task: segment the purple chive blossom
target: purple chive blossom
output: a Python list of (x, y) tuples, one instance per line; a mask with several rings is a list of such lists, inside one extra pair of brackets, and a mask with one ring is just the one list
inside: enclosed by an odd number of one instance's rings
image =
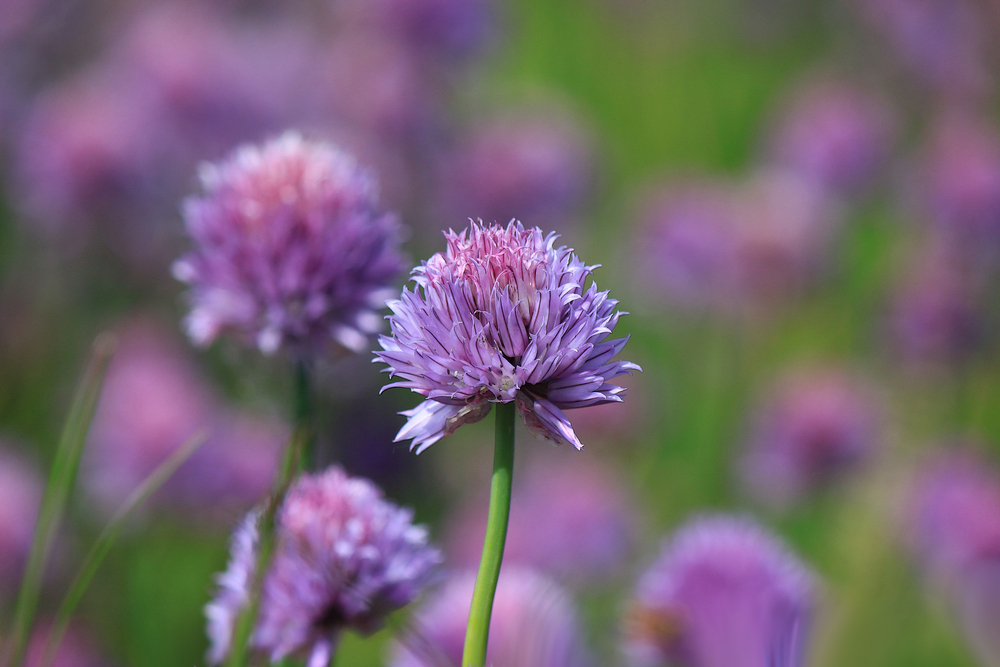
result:
[(201, 430), (210, 436), (207, 442), (185, 462), (157, 494), (157, 504), (205, 517), (205, 505), (215, 508), (239, 507), (241, 513), (267, 490), (282, 446), (288, 439), (287, 428), (280, 423), (230, 410), (217, 397), (179, 342), (151, 323), (138, 320), (120, 328), (118, 334), (119, 346), (107, 375), (84, 454), (82, 482), (104, 510), (113, 511), (166, 458)]
[(975, 280), (953, 248), (934, 243), (930, 248), (917, 255), (892, 295), (887, 316), (887, 332), (894, 352), (904, 362), (931, 365), (948, 365), (964, 361), (979, 348), (985, 337), (987, 325), (984, 313), (978, 302), (978, 289)]
[[(309, 667), (325, 667), (331, 661), (340, 633), (349, 629), (368, 635), (381, 627), (387, 615), (411, 602), (432, 579), (443, 557), (429, 543), (426, 529), (412, 523), (412, 511), (395, 506), (368, 480), (350, 477), (336, 466), (322, 473), (302, 476), (290, 490), (278, 515), (276, 552), (264, 580), (258, 621), (250, 645), (276, 663), (287, 656), (304, 657)], [(233, 535), (229, 568), (218, 577), (219, 590), (215, 599), (206, 606), (210, 642), (209, 661), (217, 664), (226, 658), (238, 613), (247, 602), (255, 564), (257, 544), (256, 513), (251, 513)]]
[(891, 113), (881, 101), (862, 90), (843, 83), (819, 81), (798, 92), (772, 134), (770, 150), (771, 158), (778, 164), (816, 181), (822, 186), (837, 194), (852, 194), (865, 189), (877, 176), (889, 157), (893, 127)]
[(632, 666), (653, 667), (670, 664), (679, 667), (801, 667), (804, 663), (806, 645), (815, 603), (815, 583), (808, 569), (770, 534), (750, 520), (721, 516), (696, 519), (680, 529), (639, 583), (633, 609), (626, 627), (625, 649)]
[(733, 300), (736, 281), (736, 259), (739, 245), (735, 220), (737, 213), (733, 194), (723, 182), (691, 182), (672, 186), (651, 196), (644, 206), (642, 231), (636, 249), (640, 267), (635, 279), (642, 290), (656, 290), (658, 296), (671, 303), (692, 307), (722, 307)]
[(363, 29), (381, 32), (399, 40), (416, 53), (431, 58), (449, 60), (470, 55), (482, 49), (493, 31), (493, 0), (342, 0), (333, 4), (341, 19)]
[(535, 112), (501, 117), (475, 130), (454, 152), (444, 169), (446, 206), (451, 213), (470, 214), (485, 220), (507, 221), (516, 218), (560, 223), (570, 218), (586, 194), (593, 170), (591, 151), (584, 131), (563, 115), (547, 115)]
[(227, 329), (243, 334), (267, 355), (285, 345), (301, 354), (317, 353), (333, 342), (353, 352), (365, 349), (369, 335), (379, 330), (381, 321), (377, 313), (392, 292), (391, 286), (403, 265), (398, 251), (399, 230), (394, 216), (378, 209), (376, 181), (348, 155), (329, 145), (306, 140), (292, 132), (259, 146), (242, 146), (222, 163), (205, 166), (200, 173), (205, 195), (188, 199), (184, 209), (187, 228), (196, 249), (174, 264), (175, 277), (191, 286), (192, 310), (186, 321), (189, 335), (198, 344), (208, 344)]
[(514, 402), (529, 431), (541, 439), (583, 447), (564, 411), (621, 400), (624, 389), (608, 381), (640, 368), (631, 362), (613, 360), (629, 339), (606, 340), (618, 322), (617, 302), (588, 282), (594, 267), (584, 265), (568, 247), (555, 247), (556, 236), (511, 220), (506, 227), (473, 222), (462, 233), (446, 232), (447, 248), (413, 270), (414, 292), (404, 288), (401, 299), (389, 302), (391, 336), (381, 336), (376, 359), (388, 364), (390, 376), (402, 378), (384, 387), (406, 387), (428, 399), (403, 414), (410, 418), (395, 440), (411, 439), (418, 454), (462, 425), (483, 419), (493, 404)]
[[(566, 593), (553, 582), (531, 570), (515, 567), (505, 567), (500, 576), (490, 624), (487, 664), (497, 667), (585, 667), (591, 663), (583, 643), (572, 601)], [(456, 575), (411, 618), (412, 631), (393, 648), (390, 667), (454, 667), (461, 663), (467, 620), (475, 579), (474, 572)]]
[(14, 592), (14, 587), (21, 575), (30, 548), (42, 492), (42, 483), (35, 471), (4, 447), (0, 452), (0, 591)]
[(872, 28), (882, 36), (899, 61), (932, 88), (948, 94), (960, 96), (981, 93), (989, 88), (990, 77), (985, 60), (985, 48), (988, 44), (989, 32), (988, 24), (981, 12), (986, 8), (971, 0), (858, 0), (862, 17)]
[(909, 538), (915, 554), (925, 571), (938, 582), (946, 582), (960, 576), (962, 572), (980, 562), (1000, 558), (1000, 476), (995, 468), (974, 451), (964, 449), (939, 455), (925, 462), (914, 480), (909, 501)]
[[(631, 549), (635, 527), (632, 510), (621, 487), (603, 466), (587, 461), (547, 461), (540, 465), (533, 465), (514, 491), (504, 552), (504, 562), (528, 565), (564, 581), (580, 584), (605, 582), (620, 571)], [(474, 568), (480, 558), (485, 530), (485, 508), (473, 503), (459, 514), (451, 530), (449, 561)]]
[(820, 487), (831, 483), (871, 461), (880, 446), (882, 432), (881, 408), (872, 388), (863, 381), (836, 369), (822, 369), (811, 372), (798, 372), (782, 379), (773, 395), (755, 416), (745, 453), (741, 462), (741, 476), (754, 497), (773, 506), (785, 506)]
[(975, 247), (982, 245), (995, 256), (1000, 246), (1000, 135), (992, 125), (962, 114), (949, 114), (939, 120), (933, 130), (930, 143), (921, 159), (918, 188), (931, 221), (946, 235)]
[(1000, 657), (1000, 636), (996, 632), (1000, 595), (1000, 478), (995, 467), (970, 449), (941, 454), (925, 462), (913, 483), (909, 506), (909, 539), (915, 555), (932, 585), (946, 596), (972, 648), (985, 665), (995, 665)]

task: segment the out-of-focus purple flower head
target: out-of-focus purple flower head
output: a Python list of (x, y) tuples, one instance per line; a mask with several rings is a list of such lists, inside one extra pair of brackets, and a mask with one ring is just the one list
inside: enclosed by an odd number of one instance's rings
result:
[(399, 252), (400, 229), (395, 216), (378, 208), (376, 179), (350, 156), (332, 145), (307, 140), (292, 131), (263, 144), (242, 146), (221, 163), (204, 165), (200, 174), (205, 194), (185, 200), (184, 221), (196, 248), (173, 265), (175, 277), (191, 286), (192, 310), (186, 320), (187, 332), (197, 345), (209, 344), (224, 331), (233, 331), (253, 342), (267, 355), (284, 346), (297, 355), (316, 355), (335, 345), (351, 351), (366, 350), (369, 335), (382, 328), (378, 310), (382, 308), (403, 265)]
[[(135, 214), (154, 193), (157, 163), (162, 157), (162, 134), (158, 128), (161, 117), (151, 99), (138, 94), (122, 84), (123, 71), (113, 67), (93, 67), (44, 91), (27, 107), (24, 125), (15, 141), (11, 188), (12, 198), (26, 214), (52, 232), (74, 240), (86, 235), (89, 222), (104, 218), (117, 219)], [(133, 240), (137, 235), (122, 229), (123, 234)], [(148, 225), (138, 226), (148, 231)]]
[(891, 297), (887, 314), (887, 331), (893, 352), (903, 361), (911, 364), (952, 365), (963, 361), (979, 348), (985, 337), (987, 325), (983, 310), (978, 302), (979, 280), (963, 258), (964, 251), (957, 251), (952, 243), (935, 241), (916, 254)]
[(973, 448), (966, 446), (935, 454), (923, 462), (912, 483), (909, 495), (907, 537), (916, 558), (928, 575), (938, 583), (951, 584), (967, 570), (982, 562), (1000, 560), (1000, 477), (995, 467)]
[(289, 435), (285, 426), (259, 417), (250, 417), (225, 408), (175, 340), (152, 323), (140, 320), (123, 325), (118, 335), (118, 348), (107, 375), (84, 455), (84, 482), (89, 492), (108, 510), (113, 510), (176, 449), (204, 429), (210, 438), (174, 475), (159, 494), (160, 504), (190, 511), (210, 504), (216, 508), (232, 503), (244, 508), (267, 490), (281, 446)]
[[(500, 575), (490, 623), (490, 640), (487, 652), (487, 664), (500, 667), (584, 667), (592, 664), (581, 634), (572, 600), (557, 584), (532, 570), (514, 566), (505, 566)], [(394, 646), (389, 663), (392, 667), (454, 667), (461, 663), (468, 616), (475, 580), (473, 571), (453, 576), (436, 595), (418, 610), (411, 621), (413, 630)]]
[(669, 188), (650, 197), (637, 250), (640, 259), (639, 284), (657, 289), (671, 303), (720, 312), (740, 312), (749, 303), (758, 303), (799, 291), (821, 270), (827, 246), (839, 228), (839, 208), (824, 187), (787, 169), (764, 169), (742, 183), (694, 182)]
[(471, 217), (491, 221), (506, 222), (515, 218), (554, 225), (565, 224), (578, 209), (593, 179), (592, 144), (580, 124), (565, 112), (539, 110), (522, 112), (512, 112), (483, 123), (472, 129), (446, 159), (443, 171), (444, 208), (449, 217)]
[(914, 555), (933, 587), (944, 594), (974, 651), (985, 665), (997, 664), (1000, 653), (1000, 636), (995, 632), (1000, 591), (1000, 477), (995, 466), (974, 449), (967, 446), (946, 452), (939, 452), (925, 460), (912, 483), (909, 496), (907, 536)]
[(36, 518), (42, 495), (42, 484), (37, 472), (6, 447), (0, 450), (0, 591), (14, 585), (21, 575), (31, 544)]
[(796, 91), (771, 133), (768, 152), (774, 162), (818, 183), (836, 194), (851, 195), (867, 189), (877, 177), (889, 158), (894, 130), (893, 114), (883, 101), (861, 88), (845, 82), (821, 79), (812, 81)]
[(986, 48), (989, 43), (989, 34), (982, 6), (969, 0), (858, 0), (861, 18), (881, 37), (904, 67), (910, 70), (926, 85), (947, 95), (963, 97), (987, 92), (991, 87), (986, 61)]
[(318, 87), (320, 108), (354, 127), (363, 128), (378, 137), (394, 143), (425, 139), (440, 115), (434, 96), (434, 82), (418, 61), (398, 42), (381, 35), (347, 33), (332, 41), (320, 55), (323, 66)]
[(555, 443), (568, 442), (583, 449), (564, 410), (623, 400), (624, 389), (608, 381), (641, 368), (630, 362), (614, 359), (629, 338), (606, 340), (618, 323), (617, 303), (591, 281), (593, 267), (584, 265), (570, 248), (555, 246), (557, 235), (511, 221), (506, 227), (473, 222), (461, 233), (446, 232), (447, 248), (412, 270), (415, 291), (404, 288), (400, 299), (389, 302), (391, 336), (380, 335), (381, 351), (376, 351), (376, 360), (387, 364), (390, 377), (401, 378), (385, 386), (409, 388), (428, 399), (403, 414), (410, 418), (395, 440), (410, 440), (418, 453), (461, 426), (484, 418), (494, 403), (514, 402), (530, 433)]
[(136, 13), (107, 57), (129, 71), (131, 78), (118, 84), (154, 97), (166, 120), (161, 133), (172, 132), (176, 163), (186, 168), (195, 160), (218, 157), (233, 146), (282, 129), (302, 112), (315, 86), (305, 73), (313, 71), (314, 39), (302, 25), (286, 22), (265, 25), (235, 20), (204, 5), (172, 2), (154, 4)]
[(952, 112), (941, 116), (931, 130), (929, 143), (922, 156), (918, 167), (917, 184), (918, 195), (932, 222), (945, 234), (975, 249), (983, 247), (995, 258), (1000, 251), (1000, 134), (994, 126), (963, 113)]
[[(111, 663), (104, 657), (98, 654), (87, 632), (80, 626), (72, 625), (68, 629), (61, 642), (51, 667), (107, 667)], [(25, 667), (40, 667), (51, 628), (49, 624), (41, 624), (33, 633), (29, 643), (25, 658)]]
[(3, 0), (0, 4), (0, 46), (6, 40), (16, 38), (29, 26), (31, 22), (39, 13), (44, 3), (37, 0)]
[(826, 189), (794, 172), (780, 169), (764, 169), (751, 176), (738, 193), (740, 212), (736, 219), (739, 242), (736, 261), (738, 286), (737, 293), (763, 300), (795, 294), (803, 289), (822, 271), (829, 246), (843, 223), (840, 208), (830, 197)]
[(877, 454), (884, 435), (883, 409), (876, 391), (863, 379), (836, 367), (795, 370), (782, 377), (753, 418), (744, 453), (740, 461), (740, 476), (753, 497), (773, 507), (784, 507), (870, 463)]
[[(528, 565), (562, 581), (577, 584), (606, 582), (620, 571), (631, 551), (635, 530), (634, 514), (622, 488), (606, 469), (592, 462), (547, 460), (535, 463), (517, 485), (513, 495), (503, 562)], [(481, 503), (473, 503), (457, 514), (450, 530), (448, 554), (450, 564), (474, 567), (480, 558), (485, 532), (485, 509)]]
[[(337, 466), (320, 473), (301, 477), (288, 493), (278, 517), (276, 552), (264, 580), (257, 625), (250, 644), (276, 662), (287, 656), (304, 656), (309, 666), (329, 664), (341, 632), (350, 629), (366, 635), (381, 627), (387, 615), (411, 602), (431, 582), (442, 559), (440, 552), (428, 545), (427, 529), (412, 523), (412, 511), (394, 506), (369, 480), (349, 477)], [(219, 664), (228, 652), (236, 618), (248, 599), (257, 552), (257, 512), (252, 512), (234, 534), (229, 569), (218, 578), (219, 590), (215, 599), (206, 606), (210, 642), (209, 661)]]
[(478, 53), (490, 39), (495, 30), (494, 22), (495, 4), (492, 0), (345, 0), (335, 3), (335, 10), (340, 18), (350, 25), (381, 32), (400, 40), (417, 54), (437, 60), (449, 61)]
[(634, 606), (626, 623), (624, 649), (632, 665), (655, 667), (667, 664), (685, 667), (799, 667), (804, 665), (806, 647), (816, 604), (816, 585), (813, 575), (801, 561), (768, 532), (750, 520), (725, 516), (712, 516), (695, 519), (679, 529), (649, 571), (641, 579), (635, 593)]
[(735, 220), (737, 209), (733, 194), (727, 184), (707, 181), (693, 181), (670, 186), (649, 196), (641, 214), (642, 228), (636, 248), (640, 268), (635, 274), (638, 283), (644, 290), (650, 290), (670, 302), (689, 307), (718, 307), (731, 302), (736, 281), (736, 261), (739, 246)]

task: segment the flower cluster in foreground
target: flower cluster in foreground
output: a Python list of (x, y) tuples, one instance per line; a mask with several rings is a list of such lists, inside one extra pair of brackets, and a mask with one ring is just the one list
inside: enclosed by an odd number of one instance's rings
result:
[[(411, 602), (431, 580), (443, 556), (428, 544), (427, 530), (412, 523), (412, 511), (390, 504), (370, 481), (347, 476), (339, 467), (333, 467), (320, 474), (302, 476), (290, 490), (278, 516), (276, 552), (263, 584), (259, 615), (250, 646), (267, 654), (273, 663), (292, 655), (306, 656), (308, 665), (328, 665), (340, 633), (347, 628), (365, 634), (378, 630), (387, 614)], [(219, 593), (206, 607), (211, 662), (220, 663), (228, 653), (237, 616), (249, 599), (258, 543), (257, 513), (251, 513), (233, 536), (229, 567), (218, 579)]]
[(391, 336), (381, 336), (377, 359), (386, 363), (391, 376), (401, 378), (385, 387), (407, 387), (428, 399), (405, 414), (409, 419), (396, 440), (412, 439), (418, 453), (464, 424), (484, 418), (493, 404), (514, 402), (529, 431), (538, 437), (583, 448), (564, 410), (622, 400), (623, 388), (608, 381), (640, 368), (634, 363), (614, 359), (628, 338), (606, 340), (618, 322), (617, 302), (588, 281), (595, 267), (584, 265), (570, 248), (555, 246), (557, 236), (511, 221), (506, 227), (473, 222), (466, 230), (446, 232), (447, 248), (413, 270), (414, 291), (405, 288), (400, 299), (389, 302)]
[(195, 250), (174, 264), (175, 277), (191, 286), (192, 311), (187, 319), (188, 333), (197, 344), (209, 344), (224, 330), (232, 330), (252, 339), (263, 353), (272, 353), (284, 345), (302, 352), (320, 352), (331, 342), (355, 352), (365, 350), (369, 335), (379, 330), (382, 322), (375, 311), (382, 308), (402, 264), (398, 250), (399, 230), (395, 217), (378, 209), (376, 181), (351, 156), (327, 144), (307, 141), (293, 131), (263, 145), (240, 147), (223, 163), (204, 166), (200, 176), (206, 194), (186, 200), (184, 212), (188, 232), (196, 244)]

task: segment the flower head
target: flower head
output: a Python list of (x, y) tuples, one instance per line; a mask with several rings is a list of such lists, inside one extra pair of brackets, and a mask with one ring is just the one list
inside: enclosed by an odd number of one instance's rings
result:
[[(506, 566), (500, 576), (490, 624), (487, 664), (497, 667), (582, 667), (589, 664), (572, 602), (569, 596), (553, 582), (529, 569)], [(440, 667), (460, 664), (466, 629), (466, 624), (475, 581), (475, 573), (469, 572), (453, 578), (415, 614), (414, 633), (394, 648), (391, 667)]]
[(569, 248), (555, 246), (556, 235), (512, 221), (506, 227), (473, 222), (462, 233), (446, 232), (447, 251), (436, 254), (413, 270), (414, 292), (404, 288), (401, 299), (389, 302), (391, 336), (381, 336), (377, 359), (385, 362), (392, 377), (402, 378), (384, 387), (408, 387), (428, 399), (405, 414), (410, 419), (397, 436), (397, 441), (411, 438), (418, 453), (464, 424), (484, 418), (493, 404), (514, 402), (528, 429), (537, 436), (558, 443), (569, 442), (579, 449), (583, 447), (563, 410), (622, 400), (624, 389), (608, 381), (638, 368), (634, 363), (613, 360), (628, 338), (608, 340), (621, 313), (615, 309), (617, 302), (588, 281), (594, 267), (584, 265)]
[(805, 644), (814, 604), (814, 582), (804, 565), (772, 536), (749, 520), (723, 516), (700, 518), (681, 528), (663, 551), (659, 559), (638, 584), (634, 608), (626, 628), (626, 650), (633, 665), (651, 666), (667, 664), (683, 667), (798, 667), (803, 664)]
[(915, 556), (933, 589), (944, 595), (972, 648), (983, 664), (994, 665), (1000, 657), (1000, 637), (995, 630), (1000, 598), (1000, 477), (992, 466), (975, 451), (962, 449), (936, 455), (924, 463), (913, 483), (908, 506), (909, 514), (908, 537)]
[(893, 130), (891, 113), (881, 101), (862, 90), (843, 83), (819, 81), (813, 83), (796, 95), (772, 136), (771, 154), (777, 163), (816, 181), (836, 193), (851, 194), (863, 189), (872, 182), (889, 157)]
[[(101, 508), (110, 511), (118, 507), (167, 457), (202, 430), (210, 437), (176, 472), (156, 495), (158, 504), (203, 518), (210, 515), (204, 507), (243, 511), (267, 490), (283, 444), (289, 438), (283, 424), (225, 406), (188, 356), (184, 347), (152, 322), (137, 319), (118, 328), (118, 346), (103, 387), (83, 458), (83, 483)], [(223, 510), (218, 518), (231, 519), (231, 514)]]
[(381, 321), (374, 311), (383, 306), (391, 284), (402, 267), (398, 252), (399, 234), (395, 217), (378, 210), (375, 180), (350, 156), (329, 145), (308, 141), (291, 131), (261, 146), (243, 146), (222, 163), (203, 167), (201, 178), (206, 194), (185, 201), (186, 226), (197, 247), (173, 266), (176, 277), (191, 286), (192, 310), (186, 321), (189, 335), (197, 344), (208, 344), (224, 330), (234, 330), (252, 339), (263, 353), (272, 353), (285, 344), (300, 353), (316, 352), (331, 341), (351, 351), (364, 350), (368, 335), (378, 330)]
[[(529, 565), (564, 582), (579, 584), (589, 583), (599, 585), (620, 572), (632, 545), (635, 525), (634, 514), (624, 491), (606, 467), (591, 460), (574, 457), (573, 461), (535, 461), (513, 494), (503, 562)], [(486, 508), (477, 503), (470, 503), (458, 514), (452, 528), (449, 543), (449, 562), (475, 567), (481, 553), (485, 531)]]
[(881, 441), (882, 420), (880, 407), (873, 390), (863, 381), (834, 368), (811, 371), (799, 371), (782, 379), (774, 395), (755, 416), (741, 470), (745, 482), (755, 498), (777, 506), (786, 505), (862, 466), (873, 458)]
[(12, 452), (4, 448), (0, 450), (0, 590), (6, 588), (7, 584), (13, 584), (20, 576), (30, 549), (36, 517), (42, 494), (42, 484), (36, 472)]
[[(387, 614), (411, 602), (430, 581), (442, 556), (428, 544), (427, 530), (412, 523), (412, 511), (395, 506), (368, 480), (350, 477), (336, 466), (322, 473), (302, 477), (290, 490), (278, 515), (276, 552), (264, 580), (258, 621), (251, 640), (253, 648), (267, 653), (274, 663), (290, 655), (308, 655), (310, 664), (328, 664), (339, 634), (348, 628), (365, 634), (378, 630)], [(209, 659), (218, 664), (228, 652), (236, 618), (247, 601), (255, 564), (257, 545), (256, 513), (251, 513), (233, 536), (229, 569), (218, 578), (219, 593), (206, 608), (211, 645)]]
[(509, 114), (479, 127), (451, 155), (445, 168), (446, 210), (473, 214), (488, 220), (509, 220), (517, 216), (540, 221), (555, 222), (568, 220), (586, 195), (593, 168), (591, 151), (586, 133), (567, 113), (536, 111)]

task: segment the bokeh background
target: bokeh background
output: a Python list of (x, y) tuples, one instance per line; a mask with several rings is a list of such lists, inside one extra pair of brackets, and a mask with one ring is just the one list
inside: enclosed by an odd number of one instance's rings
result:
[[(474, 217), (504, 222), (512, 217), (562, 234), (630, 314), (618, 327), (633, 337), (622, 356), (641, 364), (625, 402), (574, 414), (586, 452), (552, 448), (519, 429), (511, 555), (545, 570), (572, 590), (596, 665), (618, 665), (622, 622), (637, 578), (675, 527), (704, 511), (750, 513), (785, 539), (823, 581), (808, 665), (987, 666), (1000, 636), (1000, 587), (996, 576), (977, 583), (994, 602), (968, 609), (961, 592), (933, 581), (915, 514), (936, 467), (968, 460), (978, 484), (954, 516), (973, 555), (991, 565), (999, 556), (1000, 367), (997, 363), (997, 271), (1000, 258), (1000, 140), (995, 99), (1000, 6), (992, 0), (331, 0), (191, 2), (12, 0), (0, 4), (0, 411), (0, 620), (8, 620), (38, 496), (75, 380), (96, 334), (112, 329), (119, 343), (90, 436), (70, 513), (48, 578), (42, 613), (51, 612), (90, 542), (125, 494), (197, 429), (210, 426), (211, 440), (129, 525), (85, 598), (62, 665), (205, 665), (204, 606), (225, 563), (230, 530), (266, 490), (289, 429), (292, 378), (285, 358), (267, 358), (227, 340), (198, 351), (182, 335), (183, 290), (170, 265), (186, 247), (180, 201), (198, 191), (197, 164), (291, 128), (345, 146), (379, 174), (383, 202), (409, 227), (406, 250), (414, 262), (443, 247), (440, 232)], [(379, 482), (389, 497), (414, 508), (456, 568), (475, 561), (492, 447), (490, 421), (464, 428), (418, 457), (391, 441), (416, 397), (398, 389), (379, 396), (379, 370), (363, 356), (325, 360), (317, 374), (321, 454)], [(336, 665), (383, 665), (392, 628), (368, 638), (346, 637)]]

